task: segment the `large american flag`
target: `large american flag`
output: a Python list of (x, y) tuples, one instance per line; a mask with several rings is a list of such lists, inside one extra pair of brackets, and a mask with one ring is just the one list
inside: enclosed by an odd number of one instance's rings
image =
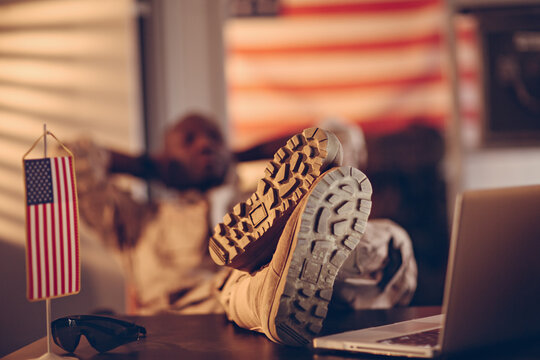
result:
[(80, 270), (77, 197), (72, 157), (56, 157), (24, 160), (24, 166), (26, 189), (27, 257), (27, 294), (29, 301), (38, 300), (78, 293), (80, 289)]
[[(232, 127), (233, 145), (241, 148), (253, 145), (268, 139), (293, 133), (327, 118), (340, 118), (360, 125), (368, 135), (399, 131), (411, 124), (423, 124), (444, 130), (451, 110), (450, 86), (448, 82), (445, 46), (445, 0), (279, 0), (280, 10), (276, 17), (242, 17), (229, 20), (225, 28), (226, 60), (229, 117)], [(479, 103), (477, 87), (478, 62), (474, 20), (461, 16), (455, 18), (459, 52), (462, 117), (466, 121), (476, 121)]]

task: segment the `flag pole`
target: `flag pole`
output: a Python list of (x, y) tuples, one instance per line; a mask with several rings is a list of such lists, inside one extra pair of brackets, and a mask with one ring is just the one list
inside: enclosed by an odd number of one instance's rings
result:
[[(59, 360), (63, 358), (51, 352), (51, 302), (50, 298), (45, 298), (46, 310), (46, 318), (47, 340), (47, 352), (43, 355), (36, 360)], [(43, 128), (44, 133), (43, 137), (44, 141), (44, 158), (48, 157), (47, 156), (47, 127), (45, 122)], [(75, 359), (71, 357), (72, 358), (64, 358), (67, 359)]]

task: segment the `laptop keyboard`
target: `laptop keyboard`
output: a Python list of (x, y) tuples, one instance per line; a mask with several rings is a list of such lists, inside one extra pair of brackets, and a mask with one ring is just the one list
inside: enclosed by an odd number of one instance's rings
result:
[(380, 340), (377, 342), (387, 344), (397, 344), (408, 345), (429, 347), (433, 347), (437, 345), (440, 332), (441, 328), (439, 328), (430, 330), (417, 333), (410, 334), (403, 336)]

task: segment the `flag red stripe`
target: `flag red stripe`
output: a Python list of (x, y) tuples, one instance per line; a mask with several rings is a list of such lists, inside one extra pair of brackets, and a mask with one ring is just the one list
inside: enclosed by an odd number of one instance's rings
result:
[[(247, 56), (289, 55), (298, 54), (306, 55), (309, 54), (323, 54), (344, 52), (348, 53), (359, 52), (369, 52), (376, 51), (380, 52), (387, 51), (395, 51), (403, 49), (409, 49), (416, 46), (438, 46), (442, 45), (443, 37), (439, 31), (421, 35), (384, 40), (362, 41), (343, 43), (336, 42), (327, 44), (307, 44), (303, 45), (299, 44), (293, 45), (254, 47), (231, 44), (227, 49), (228, 55)], [(474, 29), (457, 29), (460, 42), (466, 43), (476, 41), (476, 34)]]
[(44, 250), (43, 226), (43, 219), (41, 209), (43, 205), (36, 205), (38, 223), (37, 230), (37, 240), (39, 245), (38, 249), (37, 256), (39, 260), (39, 270), (40, 272), (38, 277), (39, 281), (40, 289), (39, 293), (41, 298), (45, 297), (44, 278), (44, 260), (42, 255)]
[[(53, 243), (54, 265), (54, 278), (55, 282), (54, 289), (54, 295), (57, 296), (61, 294), (61, 289), (60, 252), (60, 245), (58, 241), (58, 237), (60, 236), (57, 219), (58, 217), (58, 210), (57, 201), (54, 201), (52, 205), (52, 209), (51, 213), (52, 217), (52, 231)], [(53, 157), (51, 160), (51, 169), (53, 192), (54, 199), (58, 199), (57, 190), (56, 165)]]
[(64, 254), (65, 249), (64, 244), (63, 220), (61, 203), (62, 193), (59, 170), (59, 159), (54, 157), (56, 178), (57, 190), (57, 194), (58, 198), (56, 199), (55, 204), (57, 206), (59, 215), (58, 219), (59, 229), (59, 233), (61, 270), (61, 293), (63, 294), (67, 293), (66, 283), (65, 265), (66, 260)]
[(72, 275), (71, 272), (72, 264), (71, 251), (70, 253), (71, 245), (71, 230), (69, 225), (68, 210), (68, 201), (67, 180), (63, 158), (62, 158), (60, 162), (62, 171), (61, 175), (63, 176), (63, 195), (64, 203), (66, 207), (65, 214), (66, 218), (67, 242), (67, 258), (68, 266), (67, 287), (66, 292), (71, 292)]
[(339, 3), (319, 5), (295, 5), (282, 4), (280, 7), (280, 15), (289, 16), (337, 15), (342, 14), (348, 15), (361, 13), (362, 14), (368, 14), (394, 12), (398, 12), (417, 10), (433, 6), (441, 6), (441, 0), (413, 0), (411, 1), (390, 1), (380, 2), (378, 1), (362, 3)]
[(56, 247), (57, 242), (56, 233), (56, 226), (55, 209), (56, 205), (54, 202), (51, 206), (51, 235), (53, 263), (53, 296), (59, 295), (58, 288), (58, 279), (59, 275), (57, 270), (58, 268), (57, 246)]
[(73, 277), (74, 279), (73, 266), (74, 261), (73, 254), (73, 236), (72, 229), (71, 204), (70, 187), (67, 162), (65, 156), (62, 159), (62, 168), (64, 179), (65, 199), (66, 213), (68, 237), (68, 251), (69, 267), (68, 271), (69, 277), (69, 284), (68, 282), (69, 293), (72, 293), (74, 291), (73, 286)]
[(33, 259), (31, 250), (33, 245), (32, 246), (31, 225), (31, 207), (27, 205), (27, 211), (26, 215), (27, 223), (27, 292), (29, 300), (34, 298), (34, 290), (33, 283), (34, 285), (33, 272)]
[(67, 226), (68, 254), (68, 291), (69, 293), (73, 292), (73, 259), (71, 250), (73, 246), (73, 242), (71, 230), (71, 217), (70, 213), (71, 209), (69, 205), (70, 200), (68, 186), (67, 171), (65, 162), (65, 158), (62, 158), (62, 173), (64, 180), (64, 188), (66, 212)]
[(445, 122), (447, 118), (447, 114), (423, 114), (418, 116), (402, 117), (397, 116), (378, 119), (374, 119), (374, 121), (357, 120), (356, 122), (366, 133), (373, 134), (381, 134), (394, 133), (403, 130), (409, 126), (415, 124), (421, 124), (435, 128), (440, 130), (444, 130)]
[(274, 84), (270, 83), (266, 84), (232, 85), (228, 89), (232, 93), (258, 91), (295, 92), (327, 91), (352, 90), (356, 90), (368, 88), (371, 89), (385, 87), (394, 87), (411, 86), (426, 85), (440, 82), (445, 79), (441, 73), (434, 73), (409, 77), (389, 79), (383, 79), (343, 83), (325, 83), (305, 85), (287, 84)]
[(77, 292), (80, 290), (80, 270), (79, 245), (78, 222), (77, 201), (73, 163), (72, 157), (68, 157), (69, 165), (69, 172), (71, 181), (72, 193), (72, 219), (74, 226), (74, 238), (73, 238), (75, 250), (75, 287), (74, 291)]
[(47, 208), (48, 204), (44, 204), (40, 206), (43, 218), (43, 245), (44, 255), (43, 259), (44, 263), (44, 269), (45, 271), (43, 275), (45, 282), (45, 297), (50, 298), (50, 272), (49, 251), (49, 247), (48, 245), (50, 240), (48, 237), (48, 221), (49, 221), (47, 213)]
[(33, 206), (34, 210), (35, 222), (35, 240), (36, 252), (36, 256), (37, 284), (38, 289), (37, 290), (37, 297), (38, 299), (43, 297), (42, 292), (41, 272), (40, 249), (40, 236), (39, 221), (39, 217), (38, 206)]
[[(371, 134), (375, 134), (393, 132), (406, 127), (409, 125), (421, 123), (441, 129), (444, 127), (444, 121), (448, 115), (435, 113), (416, 116), (389, 116), (370, 118), (351, 118), (352, 122), (356, 123), (362, 128), (365, 133)], [(248, 122), (234, 125), (233, 131), (240, 136), (247, 136), (254, 133), (266, 134), (267, 139), (277, 135), (286, 135), (295, 133), (306, 127), (312, 126), (320, 119), (308, 116), (304, 118), (279, 119), (278, 124), (274, 119), (270, 119), (253, 123)]]
[[(445, 75), (440, 72), (435, 73), (399, 78), (370, 80), (344, 83), (333, 83), (329, 82), (313, 84), (302, 84), (272, 83), (270, 79), (268, 83), (259, 83), (230, 85), (228, 88), (230, 94), (233, 95), (244, 92), (268, 91), (277, 92), (310, 92), (327, 91), (356, 90), (395, 87), (428, 85), (438, 83), (446, 80)], [(478, 74), (474, 71), (462, 71), (459, 76), (462, 80), (474, 81), (477, 80)]]
[(253, 47), (231, 46), (228, 50), (229, 55), (247, 56), (275, 55), (282, 54), (286, 55), (299, 54), (327, 54), (333, 52), (349, 52), (385, 51), (383, 50), (395, 51), (404, 48), (408, 49), (414, 46), (439, 45), (443, 41), (440, 32), (405, 38), (380, 41), (362, 41), (351, 43), (340, 43), (313, 45), (309, 44), (303, 45), (288, 45), (269, 47)]

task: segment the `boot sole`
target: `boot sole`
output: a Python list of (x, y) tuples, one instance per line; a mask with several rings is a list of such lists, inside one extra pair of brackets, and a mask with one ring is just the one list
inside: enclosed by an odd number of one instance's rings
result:
[(281, 343), (297, 346), (305, 346), (320, 332), (328, 310), (328, 305), (332, 296), (334, 282), (339, 270), (350, 253), (359, 242), (364, 232), (371, 208), (371, 200), (372, 187), (366, 176), (360, 171), (351, 167), (341, 167), (329, 171), (317, 182), (306, 200), (305, 207), (297, 225), (296, 235), (291, 244), (292, 255), (287, 260), (284, 272), (279, 284), (276, 299), (273, 307), (277, 305), (276, 317), (270, 316), (270, 323), (273, 318), (275, 334)]
[(330, 167), (339, 166), (341, 161), (341, 144), (334, 134), (318, 128), (309, 128), (289, 139), (286, 144), (275, 153), (273, 160), (268, 163), (265, 172), (264, 178), (258, 181), (257, 189), (247, 201), (239, 203), (234, 207), (232, 212), (225, 215), (222, 222), (215, 227), (214, 233), (209, 242), (209, 253), (216, 264), (223, 265), (246, 271), (252, 271), (269, 261), (275, 249), (279, 235), (290, 213), (320, 174)]

